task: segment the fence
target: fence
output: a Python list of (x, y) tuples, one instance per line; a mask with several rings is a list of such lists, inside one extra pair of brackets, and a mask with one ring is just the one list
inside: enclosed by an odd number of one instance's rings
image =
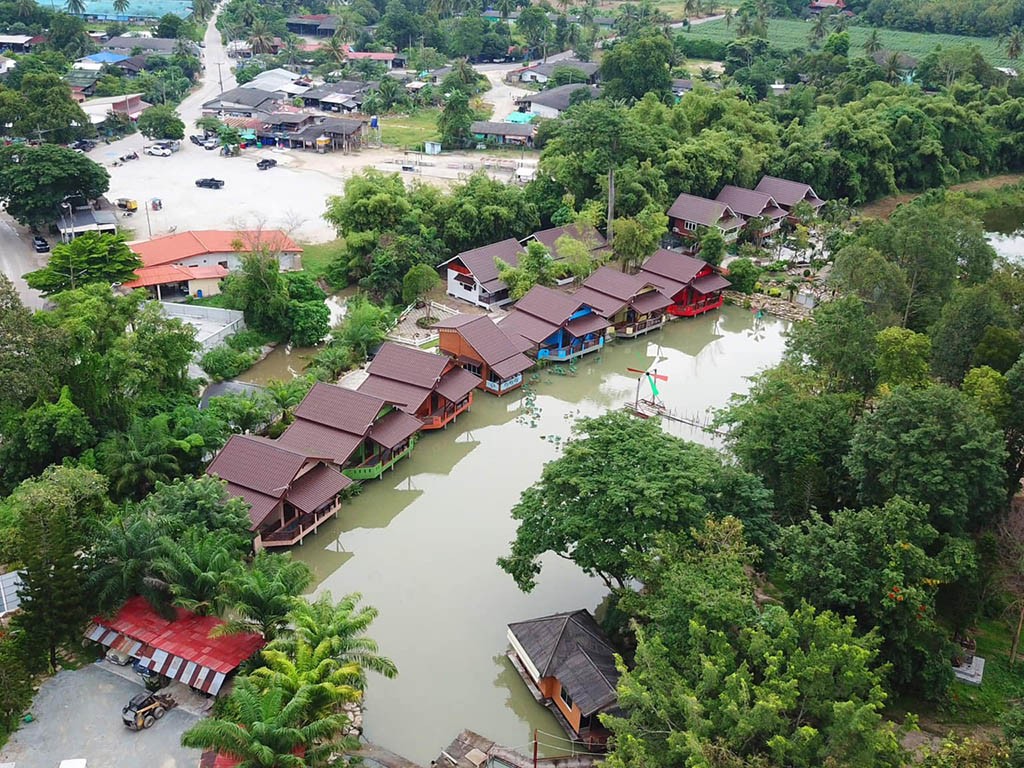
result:
[(167, 302), (159, 302), (166, 316), (178, 318), (196, 327), (196, 339), (200, 344), (203, 351), (209, 350), (223, 342), (228, 337), (246, 328), (241, 311), (206, 306)]

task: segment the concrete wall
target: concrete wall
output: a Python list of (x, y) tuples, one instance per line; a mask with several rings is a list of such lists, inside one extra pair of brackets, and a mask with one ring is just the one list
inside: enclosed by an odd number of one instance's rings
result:
[(199, 354), (218, 345), (231, 335), (245, 329), (243, 313), (239, 311), (205, 306), (166, 302), (159, 302), (166, 317), (175, 317), (194, 326), (197, 330), (196, 337), (202, 348)]

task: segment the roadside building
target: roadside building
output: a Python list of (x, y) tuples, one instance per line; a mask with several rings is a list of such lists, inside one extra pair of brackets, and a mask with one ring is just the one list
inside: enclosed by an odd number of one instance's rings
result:
[(485, 121), (475, 121), (471, 124), (470, 131), (477, 142), (491, 143), (502, 145), (532, 146), (536, 128), (528, 123), (524, 124), (520, 123)]
[(253, 117), (275, 112), (283, 98), (272, 92), (257, 88), (243, 86), (226, 91), (215, 98), (206, 102), (202, 106), (203, 115), (225, 115), (237, 117)]
[(617, 687), (620, 677), (615, 661), (616, 651), (591, 614), (584, 609), (508, 624), (507, 635), (511, 648), (508, 657), (536, 700), (549, 708), (571, 739), (580, 742), (589, 750), (604, 749), (609, 735), (598, 717), (602, 713), (618, 713)]
[(573, 74), (580, 73), (575, 77), (568, 82), (575, 83), (581, 82), (593, 85), (598, 82), (600, 75), (600, 65), (595, 62), (586, 62), (575, 59), (563, 59), (563, 60), (544, 62), (518, 70), (518, 80), (522, 82), (546, 84), (555, 76), (556, 70), (563, 69), (576, 70)]
[(433, 326), (439, 333), (439, 349), (463, 369), (480, 378), (479, 388), (499, 396), (522, 386), (524, 373), (535, 363), (523, 353), (532, 347), (531, 343), (516, 334), (506, 334), (502, 327), (486, 315), (457, 314), (440, 321)]
[(439, 429), (456, 420), (458, 415), (469, 410), (472, 404), (473, 392), (481, 383), (480, 376), (466, 371), (447, 356), (435, 354), (388, 341), (380, 348), (367, 369), (368, 378), (359, 386), (358, 391), (397, 404), (402, 411), (419, 419), (425, 430)]
[(573, 104), (578, 100), (596, 99), (600, 97), (601, 87), (578, 83), (560, 86), (539, 92), (528, 94), (516, 100), (516, 104), (519, 105), (521, 111), (533, 112), (541, 117), (550, 118), (557, 118)]
[(215, 616), (201, 616), (181, 608), (173, 608), (173, 617), (166, 618), (155, 611), (142, 596), (131, 597), (113, 617), (96, 617), (86, 631), (85, 637), (107, 648), (122, 652), (135, 661), (135, 669), (152, 675), (157, 674), (185, 684), (199, 692), (213, 696), (219, 693), (228, 677), (266, 644), (264, 639), (259, 633), (243, 632), (210, 637), (214, 631), (227, 623)]

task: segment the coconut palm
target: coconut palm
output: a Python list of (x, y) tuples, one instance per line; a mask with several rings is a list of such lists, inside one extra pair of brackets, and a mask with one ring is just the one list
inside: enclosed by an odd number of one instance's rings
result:
[(456, 61), (452, 66), (451, 74), (455, 76), (459, 82), (468, 85), (472, 85), (476, 84), (479, 78), (477, 71), (472, 66), (467, 59), (463, 58)]
[(74, 15), (83, 15), (85, 10), (85, 5), (84, 0), (66, 0), (65, 8), (68, 13)]
[(899, 52), (893, 52), (887, 55), (882, 65), (885, 81), (893, 85), (897, 85), (902, 82), (903, 76)]
[(112, 7), (115, 13), (120, 16), (126, 15), (130, 5), (130, 0), (113, 0)]
[(312, 386), (315, 380), (312, 376), (303, 376), (288, 381), (272, 380), (266, 384), (265, 390), (280, 410), (282, 415), (282, 421), (287, 424), (292, 421), (292, 410), (301, 402)]
[(228, 702), (229, 715), (201, 720), (182, 735), (181, 743), (187, 747), (213, 750), (238, 761), (237, 768), (304, 768), (315, 765), (325, 765), (331, 755), (356, 748), (356, 744), (341, 735), (349, 720), (344, 714), (336, 713), (319, 716), (312, 714), (315, 704), (311, 699), (311, 692), (301, 691), (294, 696), (282, 689), (273, 687), (261, 690), (244, 678), (236, 686)]
[[(512, 12), (516, 9), (517, 5), (516, 0), (496, 0), (493, 8), (500, 13), (502, 20), (507, 20)], [(571, 4), (563, 1), (562, 4), (565, 6)]]
[(812, 45), (816, 45), (820, 41), (828, 35), (829, 29), (827, 22), (827, 18), (825, 14), (818, 14), (813, 21), (810, 33), (810, 41)]
[(23, 19), (29, 18), (34, 16), (38, 10), (38, 6), (35, 0), (16, 0), (15, 5), (15, 14), (18, 18)]
[(733, 11), (731, 7), (727, 7), (723, 13), (723, 17), (726, 28), (729, 29), (733, 18)]
[(158, 541), (159, 550), (152, 564), (154, 578), (161, 587), (172, 595), (172, 604), (200, 615), (211, 615), (220, 614), (228, 601), (223, 585), (236, 576), (241, 566), (230, 551), (218, 539), (198, 530), (192, 529), (187, 532), (181, 541), (162, 536)]
[(193, 17), (197, 20), (205, 20), (211, 15), (213, 8), (213, 0), (192, 0)]
[(879, 32), (877, 29), (873, 29), (863, 44), (863, 49), (868, 56), (872, 56), (876, 53), (882, 50), (882, 45)]
[(1010, 28), (1002, 38), (1003, 47), (1009, 59), (1015, 60), (1019, 58), (1024, 50), (1024, 31), (1020, 26), (1016, 25)]
[(832, 32), (843, 32), (849, 27), (849, 17), (844, 13), (836, 13), (831, 15), (832, 23)]
[(224, 582), (223, 589), (229, 612), (234, 618), (214, 630), (215, 636), (246, 632), (258, 632), (270, 642), (286, 627), (288, 613), (292, 609), (295, 599), (312, 583), (313, 573), (304, 563), (294, 560), (288, 555), (279, 555), (259, 552), (248, 569), (241, 570)]
[[(327, 643), (330, 656), (344, 663), (355, 663), (363, 670), (374, 671), (390, 679), (397, 675), (397, 667), (390, 659), (378, 655), (378, 644), (365, 634), (379, 612), (371, 606), (356, 607), (362, 597), (359, 593), (349, 594), (335, 604), (330, 593), (326, 592), (315, 602), (298, 601), (289, 616), (292, 627), (271, 643), (268, 649), (281, 651), (294, 657), (300, 643), (304, 643), (313, 648), (317, 648), (323, 643)], [(361, 687), (365, 684), (362, 674), (357, 686)]]
[(343, 64), (347, 58), (347, 49), (344, 39), (336, 33), (322, 46), (326, 53), (339, 64)]
[(391, 77), (383, 77), (378, 86), (377, 92), (381, 99), (384, 111), (389, 110), (403, 100), (404, 96), (404, 88), (397, 80)]
[(121, 499), (128, 498), (141, 499), (159, 482), (168, 482), (181, 474), (179, 459), (175, 452), (183, 445), (169, 434), (166, 419), (158, 418), (147, 420), (135, 418), (126, 432), (120, 433), (97, 446), (97, 456), (101, 470), (109, 478), (112, 494)]
[(737, 15), (738, 22), (737, 25), (737, 37), (747, 37), (753, 33), (754, 25), (750, 14), (744, 12)]
[(274, 36), (272, 31), (266, 21), (262, 19), (256, 19), (249, 29), (248, 41), (252, 47), (253, 54), (262, 54), (271, 53), (274, 47)]
[(292, 653), (265, 649), (261, 654), (263, 665), (252, 673), (250, 680), (255, 687), (261, 690), (277, 688), (295, 697), (302, 690), (308, 695), (318, 714), (325, 714), (338, 710), (341, 705), (359, 700), (363, 694), (357, 685), (362, 676), (359, 665), (353, 662), (343, 664), (329, 654), (327, 643), (321, 643), (316, 649), (300, 641)]

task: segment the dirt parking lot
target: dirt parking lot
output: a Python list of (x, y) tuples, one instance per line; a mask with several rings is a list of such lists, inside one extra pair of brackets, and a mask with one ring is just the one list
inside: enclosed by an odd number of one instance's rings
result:
[(143, 691), (143, 687), (103, 669), (104, 661), (73, 671), (62, 671), (44, 683), (30, 709), (34, 719), (32, 723), (23, 723), (0, 753), (0, 762), (12, 762), (18, 768), (55, 768), (63, 759), (86, 758), (90, 768), (196, 768), (201, 751), (180, 747), (180, 735), (199, 719), (179, 708), (172, 709), (150, 729), (133, 733), (121, 724), (121, 709), (133, 695)]

